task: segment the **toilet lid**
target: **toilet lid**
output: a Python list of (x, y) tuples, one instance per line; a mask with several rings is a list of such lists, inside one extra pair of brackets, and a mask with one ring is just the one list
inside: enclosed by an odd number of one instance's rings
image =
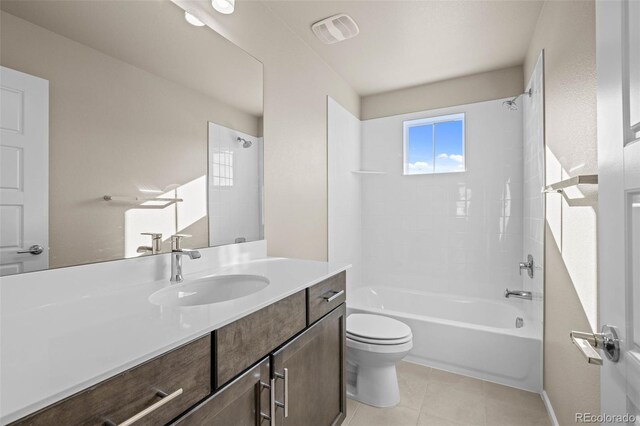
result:
[(376, 340), (391, 341), (403, 340), (411, 336), (411, 330), (409, 326), (397, 320), (384, 316), (368, 314), (350, 314), (347, 319), (347, 335), (357, 340), (365, 339), (368, 341)]

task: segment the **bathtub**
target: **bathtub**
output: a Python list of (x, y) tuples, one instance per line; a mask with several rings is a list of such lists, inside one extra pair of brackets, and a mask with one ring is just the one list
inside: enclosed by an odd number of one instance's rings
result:
[[(398, 319), (412, 328), (414, 346), (405, 360), (444, 370), (523, 389), (536, 392), (542, 392), (542, 325), (528, 320), (521, 308), (522, 302), (532, 303), (527, 301), (505, 299), (499, 301), (469, 298), (388, 287), (361, 287), (349, 292), (347, 301), (348, 313), (374, 313)], [(517, 317), (525, 318), (523, 327), (516, 328)]]

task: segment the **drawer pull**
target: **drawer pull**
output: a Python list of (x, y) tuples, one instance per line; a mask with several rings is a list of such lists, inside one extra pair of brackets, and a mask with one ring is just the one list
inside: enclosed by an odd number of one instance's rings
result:
[(323, 299), (327, 302), (331, 302), (339, 297), (345, 293), (344, 289), (339, 291), (331, 291), (327, 293), (323, 296)]
[[(167, 394), (160, 391), (156, 393), (163, 398), (161, 400), (134, 415), (117, 426), (128, 426), (143, 418), (154, 411), (158, 409), (172, 400), (179, 396), (183, 393), (183, 389), (181, 388), (170, 394)], [(115, 425), (115, 423), (108, 420), (104, 423), (109, 426)]]

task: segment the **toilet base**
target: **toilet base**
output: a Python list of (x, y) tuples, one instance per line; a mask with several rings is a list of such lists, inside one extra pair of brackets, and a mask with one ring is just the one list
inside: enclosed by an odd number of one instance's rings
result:
[(357, 366), (348, 364), (347, 369), (353, 369), (356, 371), (348, 372), (347, 376), (356, 382), (348, 383), (347, 390), (347, 396), (352, 399), (371, 406), (382, 408), (392, 407), (396, 405), (400, 402), (400, 397), (396, 369), (395, 363), (373, 367)]
[(396, 364), (407, 355), (413, 346), (411, 341), (396, 345), (372, 345), (354, 341), (348, 338), (347, 343), (347, 395), (352, 399), (376, 407), (384, 408), (396, 406), (400, 401), (400, 396), (396, 368)]

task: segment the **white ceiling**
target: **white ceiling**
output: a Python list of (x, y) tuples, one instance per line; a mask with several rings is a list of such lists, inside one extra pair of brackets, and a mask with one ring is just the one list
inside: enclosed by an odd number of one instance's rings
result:
[(195, 27), (185, 22), (183, 10), (167, 0), (155, 1), (124, 1), (102, 0), (83, 1), (19, 0), (2, 0), (0, 4), (3, 11), (21, 18), (178, 84), (215, 98), (230, 106), (258, 117), (263, 115), (263, 68), (260, 62), (208, 27)]
[[(541, 0), (481, 1), (462, 0), (450, 1), (420, 0), (370, 1), (290, 1), (268, 0), (268, 6), (362, 96), (522, 64), (543, 3)], [(359, 24), (360, 34), (355, 38), (331, 45), (326, 45), (316, 39), (310, 28), (312, 23), (338, 13), (347, 13)]]

